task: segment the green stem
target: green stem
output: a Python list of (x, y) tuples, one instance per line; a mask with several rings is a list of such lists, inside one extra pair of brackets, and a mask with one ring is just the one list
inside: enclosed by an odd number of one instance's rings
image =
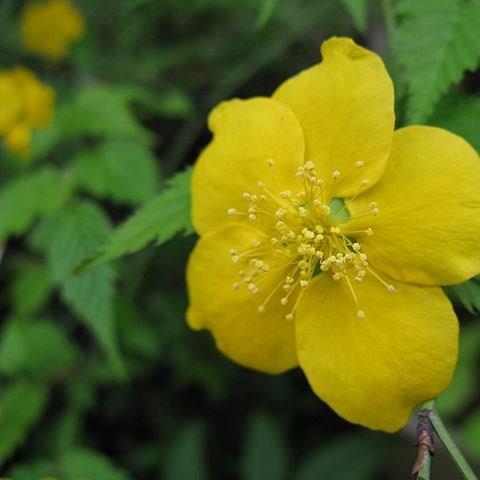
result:
[(417, 474), (416, 479), (417, 480), (430, 480), (431, 455), (429, 452), (428, 452), (420, 469)]
[(433, 400), (423, 403), (422, 408), (426, 408), (430, 410), (429, 417), (435, 431), (449, 453), (454, 462), (463, 476), (464, 480), (478, 480), (478, 478), (472, 469), (449, 433), (435, 408), (435, 404)]

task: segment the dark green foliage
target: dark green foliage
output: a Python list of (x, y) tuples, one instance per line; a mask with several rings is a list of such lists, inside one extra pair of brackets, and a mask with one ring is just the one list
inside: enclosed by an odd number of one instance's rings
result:
[[(1, 0), (0, 5), (0, 70), (16, 64), (27, 66), (56, 90), (55, 118), (49, 126), (35, 132), (31, 158), (15, 158), (0, 144), (0, 476), (15, 480), (367, 480), (408, 478), (414, 455), (413, 424), (396, 436), (371, 432), (341, 420), (311, 392), (299, 368), (275, 377), (240, 368), (219, 354), (209, 333), (191, 332), (186, 325), (185, 267), (196, 240), (190, 218), (191, 165), (212, 136), (205, 125), (208, 113), (221, 99), (270, 95), (283, 80), (318, 61), (320, 42), (333, 35), (351, 37), (382, 55), (396, 85), (397, 127), (418, 121), (452, 130), (480, 149), (480, 82), (477, 69), (480, 57), (480, 0), (261, 0), (76, 0), (88, 26), (86, 35), (59, 64), (46, 63), (22, 51), (18, 23), (23, 1)], [(476, 277), (467, 282), (445, 288), (458, 310), (461, 324), (460, 355), (453, 382), (437, 402), (442, 415), (456, 424), (459, 441), (470, 445), (469, 454), (480, 461), (480, 416), (478, 406), (480, 280)], [(435, 480), (454, 478), (442, 466), (442, 450), (434, 458)]]

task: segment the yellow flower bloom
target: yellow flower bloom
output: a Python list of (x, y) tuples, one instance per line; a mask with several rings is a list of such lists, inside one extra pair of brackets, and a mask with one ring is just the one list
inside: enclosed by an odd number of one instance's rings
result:
[(71, 43), (79, 39), (83, 36), (85, 29), (84, 20), (80, 12), (70, 0), (47, 0), (45, 1), (36, 1), (27, 3), (22, 13), (21, 28), (24, 48), (28, 51), (47, 58), (53, 61), (57, 61), (64, 57), (67, 53)]
[(417, 403), (436, 396), (448, 386), (457, 358), (457, 318), (440, 286), (464, 281), (480, 271), (480, 189), (480, 163), (477, 153), (462, 138), (441, 129), (415, 125), (394, 131), (394, 88), (379, 56), (344, 38), (332, 38), (322, 45), (323, 61), (281, 84), (271, 98), (226, 101), (213, 110), (208, 120), (214, 139), (201, 154), (192, 174), (192, 219), (200, 238), (191, 256), (187, 271), (190, 305), (187, 316), (192, 329), (210, 328), (219, 349), (239, 364), (272, 374), (300, 366), (316, 394), (345, 419), (375, 429), (395, 431), (403, 426)]
[(32, 72), (23, 67), (17, 67), (0, 73), (0, 135), (4, 137), (5, 144), (10, 151), (22, 156), (29, 155), (32, 131), (49, 123), (53, 115), (54, 99), (54, 91), (49, 87), (41, 83)]

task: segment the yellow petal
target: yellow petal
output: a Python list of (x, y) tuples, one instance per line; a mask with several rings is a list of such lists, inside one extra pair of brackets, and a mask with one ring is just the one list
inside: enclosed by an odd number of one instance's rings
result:
[(264, 182), (267, 188), (276, 194), (283, 190), (299, 186), (294, 176), (296, 170), (303, 162), (304, 142), (302, 132), (297, 120), (289, 109), (276, 101), (266, 98), (254, 98), (247, 100), (234, 100), (222, 103), (211, 112), (209, 119), (209, 127), (214, 135), (213, 140), (202, 153), (194, 168), (192, 183), (192, 219), (195, 229), (201, 234), (225, 224), (232, 219), (226, 214), (229, 208), (245, 209), (245, 202), (242, 198), (242, 193), (256, 190), (258, 181)]
[[(211, 330), (219, 350), (239, 364), (268, 373), (279, 373), (297, 365), (293, 322), (285, 320), (285, 312), (278, 300), (268, 303), (263, 314), (256, 310), (274, 284), (283, 280), (274, 275), (262, 284), (257, 294), (251, 294), (239, 275), (239, 270), (245, 268), (241, 262), (237, 264), (232, 262), (229, 252), (232, 247), (242, 251), (248, 248), (253, 240), (263, 240), (262, 233), (246, 225), (232, 224), (215, 232), (208, 233), (199, 240), (189, 260), (187, 272), (187, 281), (190, 303), (187, 316), (190, 326), (195, 329), (204, 328)], [(232, 286), (237, 282), (243, 282), (237, 290)]]
[[(478, 245), (480, 234), (480, 159), (472, 147), (460, 137), (439, 128), (415, 126), (401, 129), (395, 132), (391, 155), (385, 175), (376, 186), (353, 201), (347, 202), (352, 219), (348, 223), (348, 230), (357, 230), (371, 225), (374, 236), (359, 238), (371, 264), (392, 277), (406, 282), (428, 285), (444, 285), (462, 282), (480, 272), (480, 252)], [(355, 216), (367, 213), (370, 202), (378, 202), (379, 212), (378, 216), (365, 216), (354, 220)]]
[[(329, 180), (334, 171), (339, 171), (341, 175), (330, 190), (330, 196), (345, 197), (353, 195), (357, 192), (363, 180), (368, 180), (367, 188), (378, 180), (384, 171), (391, 144), (394, 125), (394, 99), (392, 83), (380, 58), (375, 54), (355, 44), (350, 38), (333, 38), (323, 43), (321, 51), (323, 59), (322, 63), (308, 69), (283, 83), (275, 93), (273, 98), (288, 105), (297, 117), (304, 131), (306, 147), (305, 159), (314, 161), (324, 180)], [(356, 162), (364, 162), (364, 167), (355, 168)]]
[(456, 317), (447, 298), (440, 288), (420, 287), (397, 283), (397, 292), (390, 293), (370, 276), (355, 288), (365, 317), (360, 319), (356, 315), (356, 307), (343, 282), (333, 282), (325, 275), (320, 275), (306, 292), (299, 307), (296, 323), (296, 330), (299, 362), (316, 394), (341, 416), (351, 422), (363, 425), (370, 428), (393, 432), (404, 426), (416, 405), (441, 393), (449, 384), (456, 361), (458, 328)]

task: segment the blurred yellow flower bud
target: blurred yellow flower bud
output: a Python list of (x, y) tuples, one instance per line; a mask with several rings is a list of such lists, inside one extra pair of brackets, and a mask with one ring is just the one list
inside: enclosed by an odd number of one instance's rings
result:
[(9, 132), (5, 137), (5, 144), (11, 152), (23, 157), (28, 156), (30, 151), (31, 133), (31, 129), (25, 124), (18, 124), (12, 129)]
[(83, 17), (80, 12), (70, 0), (48, 0), (44, 1), (33, 1), (26, 4), (22, 13), (21, 28), (24, 48), (28, 51), (34, 54), (45, 57), (50, 60), (57, 61), (64, 57), (67, 53), (71, 43), (81, 38), (85, 30), (85, 26)]
[(5, 145), (11, 152), (21, 156), (28, 156), (30, 149), (32, 131), (49, 123), (53, 116), (55, 95), (53, 90), (48, 86), (40, 82), (31, 71), (23, 67), (17, 67), (0, 72), (0, 135), (4, 137)]

